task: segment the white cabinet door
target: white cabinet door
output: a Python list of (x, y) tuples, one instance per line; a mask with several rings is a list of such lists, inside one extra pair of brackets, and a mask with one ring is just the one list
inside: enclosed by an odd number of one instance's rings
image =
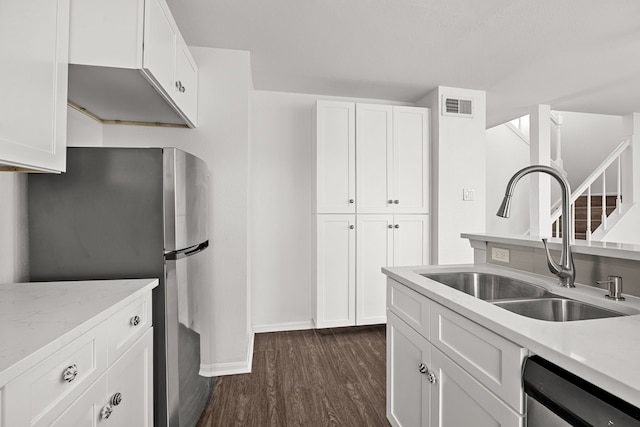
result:
[(431, 427), (465, 426), (492, 427), (500, 426), (507, 427), (524, 426), (524, 421), (523, 417), (510, 408), (455, 363), (436, 348), (431, 347), (431, 370), (435, 373), (436, 381), (432, 395), (431, 410)]
[(355, 213), (356, 192), (355, 183), (355, 104), (346, 102), (318, 101), (316, 106), (315, 129), (315, 161), (312, 162), (315, 168), (315, 184), (314, 213)]
[(175, 25), (169, 9), (164, 0), (147, 0), (145, 4), (144, 42), (143, 69), (147, 77), (161, 88), (168, 94), (173, 94), (175, 67), (176, 37)]
[(173, 96), (178, 106), (187, 120), (191, 121), (193, 127), (197, 127), (197, 102), (198, 68), (187, 46), (182, 37), (178, 37), (176, 56), (176, 72)]
[(317, 328), (328, 327), (350, 326), (355, 325), (355, 246), (356, 240), (355, 215), (317, 215), (316, 236), (316, 303), (315, 323)]
[(392, 160), (393, 156), (392, 107), (387, 105), (365, 104), (356, 104), (356, 135), (357, 209), (357, 213), (392, 213), (394, 206)]
[[(107, 396), (106, 403), (111, 405), (112, 411), (109, 421), (109, 425), (122, 427), (131, 426), (149, 427), (153, 426), (153, 379), (152, 360), (153, 330), (149, 329), (141, 339), (133, 346), (109, 369), (107, 377)], [(115, 399), (119, 392), (121, 399), (117, 405)]]
[(393, 241), (394, 251), (393, 266), (406, 266), (429, 265), (429, 224), (428, 215), (394, 215), (394, 239)]
[(403, 107), (393, 106), (393, 139), (394, 143), (393, 160), (393, 179), (394, 213), (428, 213), (429, 199), (429, 134), (427, 109), (414, 107)]
[(356, 297), (356, 325), (386, 323), (386, 277), (381, 271), (382, 267), (391, 266), (393, 262), (393, 215), (357, 215), (357, 252)]
[(108, 403), (106, 398), (107, 394), (107, 384), (106, 374), (101, 377), (82, 395), (58, 418), (49, 426), (54, 427), (95, 427), (101, 424), (102, 419), (101, 412), (103, 407)]
[[(426, 375), (420, 371), (431, 367), (430, 346), (427, 340), (422, 337), (390, 311), (388, 314), (387, 335), (387, 418), (394, 427), (429, 427), (431, 398), (433, 387), (427, 380)], [(466, 425), (471, 426), (476, 424), (450, 424), (449, 427)]]
[(0, 170), (10, 170), (17, 168), (58, 172), (66, 170), (66, 116), (69, 31), (69, 0), (1, 0), (0, 5), (0, 55), (2, 62), (0, 69), (0, 79), (3, 83), (2, 98), (0, 105)]

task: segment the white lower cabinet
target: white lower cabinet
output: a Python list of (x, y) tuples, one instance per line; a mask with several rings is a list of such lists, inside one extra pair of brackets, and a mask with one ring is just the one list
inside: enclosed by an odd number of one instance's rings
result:
[(319, 328), (355, 325), (355, 245), (356, 241), (355, 224), (355, 215), (318, 215), (314, 218), (316, 225), (316, 242), (314, 249), (316, 260), (316, 270), (314, 280), (315, 290), (313, 294), (315, 298), (314, 323)]
[(109, 421), (103, 425), (147, 427), (153, 426), (153, 329), (151, 325), (151, 290), (140, 297), (135, 298), (104, 321), (46, 358), (0, 389), (0, 426), (10, 427), (79, 426), (96, 426), (101, 421)]
[(423, 265), (428, 264), (428, 217), (424, 215), (358, 215), (356, 229), (357, 242), (356, 247), (356, 325), (378, 324), (386, 322), (386, 276), (381, 272), (381, 268), (387, 266), (416, 265)]
[(425, 375), (420, 372), (421, 366), (431, 366), (431, 344), (392, 313), (389, 311), (387, 321), (387, 417), (393, 426), (429, 426), (433, 388)]
[(152, 387), (152, 331), (151, 329), (129, 349), (123, 356), (57, 419), (50, 425), (59, 427), (76, 426), (97, 426), (100, 420), (108, 421), (108, 425), (121, 427), (134, 426), (149, 427), (153, 425), (152, 407), (150, 400), (153, 396)]
[[(395, 303), (390, 303), (387, 318), (387, 417), (393, 426), (453, 427), (464, 426), (491, 427), (495, 426), (512, 427), (524, 427), (524, 397), (520, 377), (520, 371), (525, 350), (514, 344), (407, 288), (398, 293), (403, 286), (389, 278), (389, 294), (400, 297)], [(509, 390), (509, 396), (493, 392), (483, 376), (465, 369), (454, 361), (466, 354), (468, 363), (473, 366), (485, 364), (499, 374), (503, 389)], [(461, 330), (473, 323), (472, 332), (477, 340), (470, 340), (466, 334), (460, 334), (461, 341), (449, 335), (448, 340), (450, 347), (443, 346), (439, 331), (445, 325), (435, 323), (443, 312), (447, 313), (446, 320), (453, 322), (459, 321)], [(429, 319), (431, 327), (414, 322), (419, 313), (425, 313), (421, 320)], [(422, 325), (420, 334), (410, 326), (407, 321), (415, 325)], [(465, 349), (475, 346), (476, 352), (466, 353)], [(509, 354), (523, 354), (511, 359)], [(475, 358), (484, 359), (481, 363), (476, 363)], [(460, 350), (455, 350), (454, 344), (459, 344)]]
[(316, 227), (316, 240), (314, 245), (316, 270), (314, 274), (315, 292), (314, 320), (316, 328), (377, 324), (386, 323), (386, 278), (380, 268), (387, 266), (412, 265), (428, 265), (428, 215), (341, 215), (327, 214), (315, 216)]

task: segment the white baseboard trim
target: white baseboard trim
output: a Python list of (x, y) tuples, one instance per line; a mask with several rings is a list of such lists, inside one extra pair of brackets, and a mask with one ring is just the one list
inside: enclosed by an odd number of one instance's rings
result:
[(311, 319), (307, 321), (299, 322), (289, 322), (273, 324), (254, 325), (253, 328), (254, 333), (276, 332), (283, 331), (288, 331), (303, 330), (314, 329), (315, 327)]
[(231, 375), (251, 373), (252, 369), (253, 354), (255, 335), (253, 332), (249, 336), (249, 340), (246, 358), (244, 361), (219, 363), (205, 364), (201, 364), (199, 374), (200, 376), (209, 377), (214, 377)]

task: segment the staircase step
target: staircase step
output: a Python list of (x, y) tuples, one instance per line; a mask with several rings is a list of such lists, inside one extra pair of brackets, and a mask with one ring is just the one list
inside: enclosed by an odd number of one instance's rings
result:
[[(591, 206), (602, 206), (602, 195), (591, 195)], [(586, 195), (582, 195), (575, 202), (574, 206), (579, 207), (586, 207), (588, 198)], [(613, 195), (608, 195), (610, 196), (606, 196), (606, 202), (607, 206), (611, 205), (615, 207), (617, 196)]]

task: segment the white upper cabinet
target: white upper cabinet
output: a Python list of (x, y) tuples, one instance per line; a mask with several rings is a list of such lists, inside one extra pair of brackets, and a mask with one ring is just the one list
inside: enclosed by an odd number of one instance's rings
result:
[(315, 161), (313, 161), (315, 180), (314, 213), (355, 213), (356, 194), (355, 181), (355, 104), (344, 102), (318, 101), (316, 106), (315, 117), (315, 130), (316, 134), (314, 151)]
[(178, 35), (177, 39), (176, 54), (176, 69), (175, 82), (173, 87), (174, 97), (178, 106), (186, 115), (192, 119), (194, 126), (197, 126), (197, 113), (198, 71), (198, 67), (182, 37)]
[(429, 147), (428, 143), (429, 131), (427, 110), (423, 108), (393, 106), (393, 189), (394, 213), (428, 213), (429, 207)]
[(176, 27), (167, 4), (162, 0), (145, 0), (144, 38), (143, 61), (143, 68), (149, 77), (153, 79), (165, 92), (172, 93), (175, 73), (176, 51)]
[(165, 0), (78, 0), (71, 4), (69, 100), (107, 122), (115, 120), (182, 124), (195, 128), (197, 120), (197, 67), (182, 37)]
[(356, 104), (356, 148), (357, 158), (356, 162), (357, 178), (357, 213), (393, 213), (393, 205), (393, 111), (391, 106), (372, 104)]
[(343, 102), (317, 101), (315, 117), (315, 158), (313, 162), (315, 182), (314, 213), (403, 214), (426, 214), (429, 210), (429, 144), (428, 109), (415, 107), (398, 107), (386, 105)]
[(66, 129), (67, 71), (69, 32), (69, 0), (1, 0), (0, 5), (0, 55), (2, 62), (0, 77), (4, 83), (0, 105), (0, 170), (33, 170), (51, 172), (63, 172), (66, 167)]

